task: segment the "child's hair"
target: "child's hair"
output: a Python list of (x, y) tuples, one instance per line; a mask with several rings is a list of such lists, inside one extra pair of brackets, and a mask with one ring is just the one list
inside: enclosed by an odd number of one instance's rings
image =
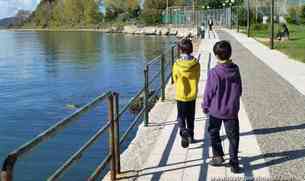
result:
[(232, 49), (231, 45), (228, 41), (222, 40), (224, 41), (220, 41), (216, 43), (213, 49), (215, 55), (221, 60), (229, 60), (232, 54)]
[(181, 53), (189, 54), (193, 53), (193, 45), (191, 40), (187, 38), (185, 38), (181, 40), (182, 41), (178, 43), (178, 47), (180, 51), (181, 49)]

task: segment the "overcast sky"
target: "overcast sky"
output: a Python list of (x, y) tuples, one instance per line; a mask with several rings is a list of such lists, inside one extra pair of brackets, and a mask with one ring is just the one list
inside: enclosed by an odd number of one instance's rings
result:
[(34, 9), (40, 1), (41, 0), (0, 0), (0, 19), (2, 18), (14, 16), (19, 9), (28, 10), (34, 10)]

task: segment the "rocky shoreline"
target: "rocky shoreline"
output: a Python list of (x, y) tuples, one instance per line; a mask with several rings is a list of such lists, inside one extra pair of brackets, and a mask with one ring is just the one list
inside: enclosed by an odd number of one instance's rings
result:
[(196, 36), (197, 34), (197, 30), (193, 28), (183, 28), (159, 27), (153, 27), (155, 26), (147, 27), (140, 27), (134, 26), (130, 25), (132, 26), (125, 26), (121, 32), (121, 33), (139, 35), (150, 35), (169, 36), (174, 36), (181, 37), (192, 36)]
[(165, 36), (175, 36), (180, 38), (184, 37), (189, 36), (195, 37), (197, 34), (197, 29), (191, 28), (170, 27), (160, 27), (152, 26), (140, 27), (133, 25), (126, 25), (128, 26), (120, 27), (114, 27), (102, 29), (51, 29), (31, 28), (10, 29), (6, 29), (6, 31), (92, 31), (96, 32), (113, 33), (121, 33), (133, 35), (146, 35)]

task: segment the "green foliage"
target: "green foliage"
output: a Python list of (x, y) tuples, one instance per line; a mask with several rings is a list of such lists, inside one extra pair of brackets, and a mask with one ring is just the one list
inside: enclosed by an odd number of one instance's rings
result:
[(293, 24), (300, 24), (301, 12), (301, 8), (299, 7), (290, 7), (288, 10), (288, 16), (286, 18), (287, 22)]
[(83, 5), (81, 1), (79, 0), (65, 0), (64, 3), (64, 12), (63, 10), (64, 18), (64, 22), (68, 24), (72, 25), (72, 28), (73, 27), (78, 24), (80, 24), (80, 23), (83, 18)]
[(53, 27), (58, 27), (62, 25), (62, 22), (64, 18), (63, 9), (64, 11), (63, 5), (62, 7), (61, 3), (57, 2), (54, 6), (54, 7), (51, 17), (51, 21), (50, 26)]
[(269, 27), (269, 25), (267, 24), (254, 24), (253, 28), (255, 32), (256, 31), (267, 31)]
[[(200, 7), (205, 6), (209, 6), (211, 8), (221, 8), (223, 7), (223, 3), (227, 2), (225, 1), (227, 0), (205, 0), (203, 1), (198, 1), (198, 6)], [(234, 5), (239, 5), (243, 4), (244, 1), (242, 0), (235, 0), (234, 3)], [(227, 5), (228, 7), (228, 4)]]
[(33, 22), (34, 26), (41, 27), (47, 27), (49, 22), (49, 20), (51, 17), (52, 12), (51, 9), (53, 9), (54, 3), (52, 3), (48, 1), (47, 1), (43, 3), (40, 3), (36, 10), (33, 14)]
[(145, 24), (151, 24), (149, 25), (159, 24), (161, 21), (161, 11), (157, 9), (144, 9), (143, 13), (141, 17), (141, 18)]
[(139, 0), (129, 0), (127, 1), (128, 5), (128, 16), (131, 18), (137, 18), (135, 17), (139, 16), (141, 10)]
[(305, 24), (305, 6), (304, 4), (301, 8), (300, 14), (301, 13), (300, 15), (302, 19), (302, 23)]
[(140, 9), (140, 4), (139, 0), (105, 0), (106, 12), (105, 16), (106, 20), (110, 21), (115, 19), (118, 18), (121, 20), (125, 20), (131, 18), (135, 18), (139, 15)]
[(84, 3), (84, 20), (86, 25), (92, 25), (98, 23), (98, 22), (100, 18), (99, 8), (97, 4), (96, 4), (94, 0), (86, 0)]
[[(145, 24), (157, 24), (161, 23), (161, 19), (162, 11), (164, 11), (166, 9), (167, 5), (167, 1), (163, 0), (145, 0), (144, 4), (144, 8), (141, 17)], [(180, 5), (184, 4), (183, 3), (183, 0), (169, 0), (168, 3), (169, 6)]]
[(85, 27), (83, 26), (89, 27), (93, 25), (98, 23), (101, 19), (101, 13), (100, 15), (98, 4), (93, 0), (56, 0), (52, 1), (42, 1), (38, 6), (34, 12), (32, 17), (30, 19), (30, 25), (37, 27), (50, 28), (63, 27)]

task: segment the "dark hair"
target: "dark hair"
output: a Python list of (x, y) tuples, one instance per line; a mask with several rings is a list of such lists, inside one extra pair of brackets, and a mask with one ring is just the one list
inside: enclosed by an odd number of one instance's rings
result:
[(215, 55), (221, 60), (226, 60), (230, 59), (230, 58), (232, 54), (232, 49), (231, 45), (228, 41), (222, 40), (224, 41), (220, 41), (216, 43), (213, 49)]
[(181, 42), (178, 43), (178, 47), (180, 51), (181, 50), (182, 53), (189, 54), (193, 53), (193, 45), (191, 40), (186, 38), (184, 39), (182, 39)]

